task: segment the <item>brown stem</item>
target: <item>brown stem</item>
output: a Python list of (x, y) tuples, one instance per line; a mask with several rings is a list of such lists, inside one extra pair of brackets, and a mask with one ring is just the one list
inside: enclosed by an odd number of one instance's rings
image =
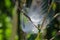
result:
[(12, 30), (11, 36), (9, 40), (15, 40), (15, 38), (17, 30), (17, 12), (18, 6), (18, 2), (17, 0), (13, 11), (13, 16), (12, 23), (13, 21), (12, 25), (13, 23)]

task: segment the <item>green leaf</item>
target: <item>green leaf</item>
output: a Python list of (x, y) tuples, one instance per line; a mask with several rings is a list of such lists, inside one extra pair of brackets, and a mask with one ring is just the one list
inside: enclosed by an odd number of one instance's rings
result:
[(1, 30), (0, 28), (0, 35), (3, 31), (2, 28)]
[(52, 8), (55, 12), (56, 8), (56, 3), (53, 3), (52, 6)]
[(3, 40), (3, 36), (4, 35), (0, 34), (0, 40)]
[(8, 28), (7, 30), (6, 28), (6, 34), (5, 32), (6, 36), (7, 37), (9, 38), (11, 34), (11, 32), (12, 30)]
[(55, 36), (56, 35), (56, 31), (55, 29), (52, 33), (52, 36)]
[(11, 4), (10, 0), (5, 0), (5, 6), (9, 8), (11, 5)]

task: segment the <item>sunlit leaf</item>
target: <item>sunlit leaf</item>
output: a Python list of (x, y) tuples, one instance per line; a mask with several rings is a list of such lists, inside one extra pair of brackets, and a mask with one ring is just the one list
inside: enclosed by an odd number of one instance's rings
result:
[(5, 0), (5, 6), (9, 8), (11, 5), (11, 4), (10, 0)]
[(5, 19), (5, 23), (6, 21), (7, 23), (11, 21), (11, 18), (10, 17), (6, 17)]
[(0, 34), (0, 40), (3, 40), (3, 36), (4, 35)]
[(6, 36), (9, 38), (11, 34), (11, 29), (6, 29)]
[(53, 3), (52, 8), (54, 10), (56, 10), (56, 3)]
[(2, 28), (1, 30), (0, 28), (0, 35), (3, 31)]

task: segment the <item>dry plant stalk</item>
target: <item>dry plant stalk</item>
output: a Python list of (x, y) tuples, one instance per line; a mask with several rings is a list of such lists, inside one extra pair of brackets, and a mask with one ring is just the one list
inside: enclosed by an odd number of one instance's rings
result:
[[(45, 20), (46, 22), (46, 17), (47, 17), (51, 9), (53, 3), (53, 1), (49, 7), (48, 6), (48, 11), (44, 17), (43, 20), (42, 24), (39, 29), (42, 29), (40, 30), (44, 32), (42, 32), (43, 39), (41, 40), (44, 40), (44, 37), (46, 33), (46, 29), (45, 31), (46, 27), (45, 25), (44, 27)], [(39, 37), (39, 32), (38, 35), (37, 37)]]
[(18, 19), (16, 18), (18, 17), (17, 13), (18, 5), (18, 1), (16, 1), (15, 8), (14, 6), (13, 13), (12, 24), (13, 24), (12, 29), (12, 31), (11, 36), (9, 40), (15, 40), (15, 38), (17, 30)]

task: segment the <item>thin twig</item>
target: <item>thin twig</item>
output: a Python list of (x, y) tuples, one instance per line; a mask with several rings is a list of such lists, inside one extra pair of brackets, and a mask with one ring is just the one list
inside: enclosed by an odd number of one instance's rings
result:
[(29, 20), (36, 28), (38, 28), (32, 21), (30, 17), (24, 13), (23, 12), (24, 16), (26, 16)]

